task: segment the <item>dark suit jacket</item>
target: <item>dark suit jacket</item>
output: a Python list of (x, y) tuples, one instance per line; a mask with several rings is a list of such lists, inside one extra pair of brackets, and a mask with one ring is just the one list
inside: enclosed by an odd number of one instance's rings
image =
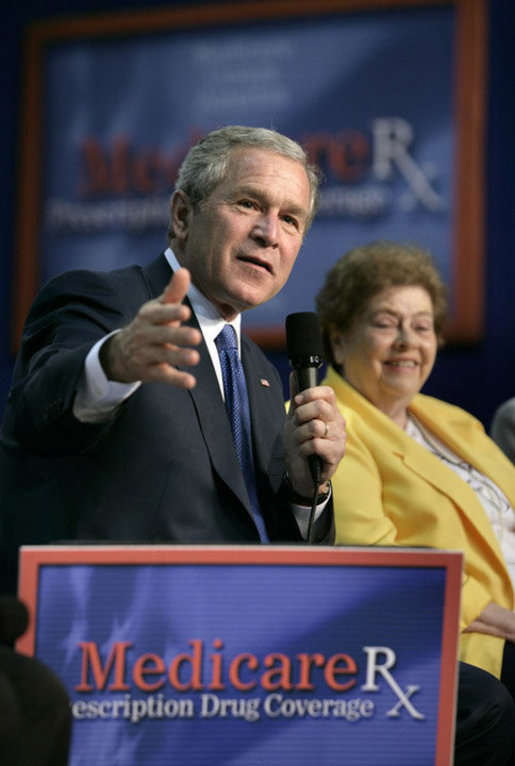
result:
[[(159, 295), (170, 278), (170, 268), (163, 255), (146, 267), (135, 266), (112, 272), (71, 271), (50, 283), (37, 298), (29, 315), (0, 434), (0, 513), (5, 554), (12, 558), (19, 544), (39, 544), (57, 540), (165, 541), (187, 544), (260, 542), (251, 516), (244, 482), (235, 451), (228, 419), (207, 347), (200, 346), (201, 363), (194, 370), (198, 383), (190, 392), (158, 383), (144, 383), (105, 424), (81, 424), (72, 414), (73, 398), (87, 353), (98, 339), (129, 322), (143, 303)], [(285, 414), (281, 380), (276, 370), (252, 341), (242, 336), (242, 360), (248, 384), (259, 495), (270, 541), (300, 541), (299, 532), (281, 487), (284, 466), (282, 432)], [(316, 533), (324, 541), (329, 530), (324, 522)]]

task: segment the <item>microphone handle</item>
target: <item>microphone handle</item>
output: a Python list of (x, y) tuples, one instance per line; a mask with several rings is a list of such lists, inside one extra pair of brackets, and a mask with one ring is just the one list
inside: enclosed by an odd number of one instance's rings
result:
[(304, 366), (295, 368), (295, 379), (298, 391), (300, 392), (308, 388), (317, 386), (317, 367), (313, 366)]
[[(295, 379), (298, 391), (302, 391), (308, 388), (317, 386), (317, 367), (313, 366), (303, 366), (295, 368)], [(321, 459), (317, 454), (313, 454), (308, 457), (308, 462), (312, 478), (316, 487), (320, 484), (321, 465), (322, 463)]]

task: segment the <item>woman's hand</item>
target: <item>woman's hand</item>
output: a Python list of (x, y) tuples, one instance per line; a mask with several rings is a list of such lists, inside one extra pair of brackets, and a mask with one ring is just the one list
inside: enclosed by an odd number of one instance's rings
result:
[(515, 643), (515, 612), (500, 606), (491, 601), (483, 610), (477, 619), (472, 622), (464, 631), (465, 633), (476, 632), (483, 633), (500, 637)]

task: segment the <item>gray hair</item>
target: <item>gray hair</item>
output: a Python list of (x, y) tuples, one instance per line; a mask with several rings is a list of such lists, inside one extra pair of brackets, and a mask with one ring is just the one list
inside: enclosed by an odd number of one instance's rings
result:
[[(297, 162), (305, 169), (310, 187), (310, 203), (306, 227), (306, 231), (312, 222), (318, 208), (319, 198), (320, 170), (310, 163), (304, 149), (295, 141), (273, 130), (234, 125), (224, 127), (209, 133), (190, 149), (180, 167), (174, 189), (183, 191), (187, 195), (195, 210), (203, 202), (224, 179), (230, 157), (234, 151), (243, 147), (252, 147), (266, 150), (288, 158)], [(168, 231), (169, 241), (174, 237), (171, 225)]]

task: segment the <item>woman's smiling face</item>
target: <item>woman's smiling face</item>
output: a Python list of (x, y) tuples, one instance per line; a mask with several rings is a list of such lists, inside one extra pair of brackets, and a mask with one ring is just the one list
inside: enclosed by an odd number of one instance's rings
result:
[(423, 287), (416, 285), (389, 287), (373, 297), (364, 311), (355, 321), (349, 331), (344, 334), (335, 329), (331, 335), (331, 339), (335, 361), (342, 366), (345, 379), (385, 414), (403, 427), (406, 421), (407, 409), (412, 399), (422, 388), (433, 368), (438, 345), (434, 327), (434, 312), (431, 298)]

